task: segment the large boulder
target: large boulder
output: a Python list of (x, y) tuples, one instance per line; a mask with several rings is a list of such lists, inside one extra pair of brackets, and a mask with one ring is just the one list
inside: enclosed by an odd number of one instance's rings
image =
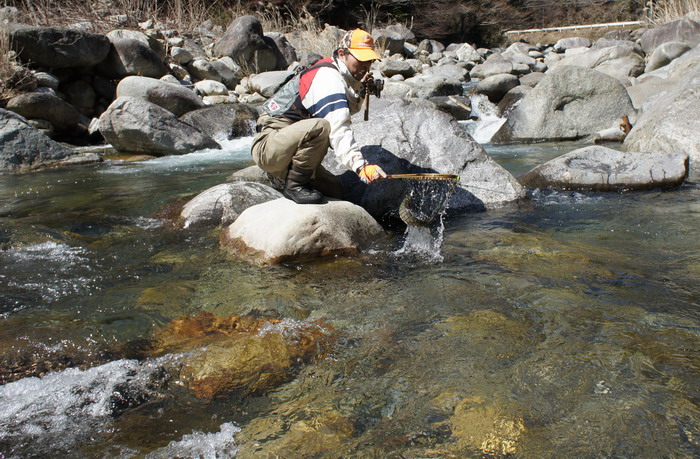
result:
[(77, 130), (80, 119), (80, 114), (76, 108), (62, 99), (49, 93), (34, 92), (30, 93), (23, 93), (16, 96), (7, 101), (6, 108), (28, 119), (47, 120), (57, 132), (65, 132)]
[(681, 153), (655, 153), (623, 152), (601, 146), (589, 146), (558, 157), (533, 169), (520, 177), (520, 183), (529, 188), (551, 188), (569, 190), (618, 191), (631, 190), (645, 190), (659, 188), (672, 188), (681, 185), (688, 176), (688, 155)]
[(495, 142), (516, 141), (579, 139), (615, 125), (622, 116), (634, 113), (634, 109), (626, 90), (617, 79), (592, 69), (572, 66), (562, 66), (549, 71), (541, 81), (525, 96), (493, 138)]
[(364, 209), (349, 202), (329, 199), (321, 204), (299, 205), (288, 199), (281, 198), (251, 207), (242, 212), (232, 224), (221, 233), (221, 244), (238, 256), (260, 264), (293, 263), (302, 262), (328, 256), (347, 255), (355, 255), (383, 236), (383, 229)]
[(675, 41), (684, 42), (693, 45), (700, 43), (700, 24), (688, 18), (684, 18), (667, 23), (655, 28), (647, 30), (640, 38), (640, 43), (645, 53), (649, 55), (660, 45), (667, 42)]
[(470, 72), (471, 79), (484, 79), (494, 75), (509, 73), (513, 73), (513, 63), (498, 53), (495, 53), (491, 55), (481, 64), (476, 65)]
[(245, 63), (255, 72), (278, 70), (278, 56), (279, 50), (275, 50), (271, 45), (274, 40), (265, 40), (261, 23), (255, 16), (243, 16), (236, 19), (230, 24), (222, 38), (216, 42), (213, 48), (213, 54), (218, 57), (230, 56), (237, 63)]
[(251, 206), (281, 198), (282, 194), (272, 188), (260, 183), (237, 181), (239, 182), (221, 184), (206, 190), (195, 197), (184, 206), (180, 215), (181, 227), (188, 228), (207, 226), (211, 227), (231, 225), (243, 211)]
[(681, 152), (690, 155), (692, 163), (700, 163), (700, 110), (700, 58), (691, 59), (693, 51), (689, 51), (670, 65), (674, 67), (666, 81), (673, 84), (667, 86), (667, 90), (649, 98), (642, 108), (642, 112), (625, 140), (624, 145), (627, 150), (650, 152), (658, 151), (663, 152)]
[(73, 29), (58, 27), (48, 27), (18, 26), (11, 31), (11, 46), (18, 54), (21, 61), (36, 66), (56, 69), (61, 68), (93, 66), (103, 61), (108, 55), (110, 48), (109, 39), (103, 35), (78, 31)]
[(184, 154), (207, 148), (221, 148), (218, 143), (195, 128), (181, 121), (171, 112), (157, 105), (138, 98), (130, 97), (120, 97), (113, 102), (99, 118), (99, 129), (106, 141), (110, 143), (116, 150), (123, 152), (148, 154), (158, 156), (174, 154)]
[(504, 96), (512, 89), (519, 86), (520, 82), (517, 76), (510, 74), (498, 74), (486, 78), (480, 81), (479, 82), (474, 90), (474, 94), (484, 94), (493, 103), (499, 103)]
[(568, 56), (554, 64), (551, 68), (570, 65), (591, 68), (611, 76), (618, 78), (622, 78), (630, 76), (635, 77), (644, 72), (645, 63), (643, 57), (635, 51), (635, 47), (623, 45), (617, 45), (601, 48), (591, 49), (579, 54)]
[(110, 31), (106, 36), (112, 42), (127, 39), (131, 39), (140, 41), (152, 49), (161, 60), (164, 60), (166, 56), (166, 51), (160, 41), (153, 36), (136, 30), (120, 29)]
[[(370, 163), (379, 164), (388, 174), (429, 172), (448, 174), (459, 174), (461, 178), (449, 201), (450, 209), (455, 212), (490, 209), (503, 206), (524, 197), (524, 190), (513, 176), (489, 157), (481, 146), (470, 137), (465, 130), (453, 117), (439, 110), (431, 102), (384, 98), (372, 99), (369, 123), (363, 121), (362, 112), (353, 117), (353, 130), (364, 155)], [(329, 171), (342, 176), (344, 197), (358, 203), (378, 219), (395, 218), (401, 203), (411, 192), (414, 184), (409, 180), (385, 180), (367, 185), (363, 184), (354, 173), (348, 171), (331, 152), (325, 157), (324, 164)]]
[[(426, 74), (426, 75), (420, 74), (405, 81), (405, 83), (398, 83), (406, 85), (408, 89), (407, 96), (424, 99), (441, 96), (460, 95), (463, 93), (462, 82), (456, 78), (447, 76)], [(395, 86), (395, 83), (386, 86)], [(391, 91), (390, 87), (386, 88)]]
[(201, 98), (193, 91), (181, 85), (167, 82), (158, 79), (141, 76), (130, 76), (121, 80), (117, 87), (116, 97), (132, 97), (139, 98), (159, 106), (179, 117), (191, 111), (202, 108), (205, 106)]
[(101, 159), (95, 155), (80, 155), (59, 143), (55, 142), (32, 126), (22, 117), (12, 112), (0, 108), (0, 172), (19, 172), (87, 161), (92, 162), (97, 162)]
[(683, 42), (672, 41), (670, 42), (666, 42), (656, 47), (647, 59), (647, 63), (645, 68), (645, 72), (650, 72), (667, 65), (674, 60), (679, 57), (692, 48), (690, 44)]
[(217, 141), (237, 138), (255, 135), (256, 123), (258, 115), (258, 111), (251, 105), (240, 103), (232, 103), (230, 104), (221, 104), (203, 108), (189, 112), (181, 117), (181, 121), (186, 122)]
[(99, 72), (107, 77), (117, 79), (132, 75), (138, 75), (146, 77), (159, 78), (169, 73), (169, 69), (158, 54), (147, 44), (138, 39), (130, 38), (120, 38), (116, 37), (111, 39), (111, 45), (108, 56), (98, 66)]

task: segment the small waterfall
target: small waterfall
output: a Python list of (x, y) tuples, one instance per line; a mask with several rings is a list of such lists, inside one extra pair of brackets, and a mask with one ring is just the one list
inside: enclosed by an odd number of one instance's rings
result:
[(490, 102), (486, 96), (479, 94), (471, 94), (472, 112), (472, 120), (463, 122), (466, 126), (468, 133), (480, 144), (488, 143), (495, 134), (505, 122), (507, 119), (499, 117), (497, 106)]

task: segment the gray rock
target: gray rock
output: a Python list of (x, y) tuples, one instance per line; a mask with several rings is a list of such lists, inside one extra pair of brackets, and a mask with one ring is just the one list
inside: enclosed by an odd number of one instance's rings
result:
[(398, 24), (392, 24), (387, 26), (386, 29), (391, 32), (401, 37), (407, 43), (416, 44), (416, 37), (414, 33), (408, 28), (405, 25), (396, 23)]
[(405, 61), (400, 61), (393, 59), (384, 59), (377, 64), (377, 69), (383, 73), (388, 79), (395, 75), (400, 75), (405, 78), (409, 78), (415, 75), (416, 71), (411, 65), (411, 64)]
[(181, 85), (141, 76), (130, 76), (120, 81), (119, 85), (117, 86), (116, 97), (136, 97), (158, 105), (172, 113), (178, 118), (188, 112), (204, 107), (202, 100), (195, 92)]
[(347, 201), (329, 200), (321, 204), (313, 205), (300, 205), (283, 198), (250, 207), (243, 211), (232, 225), (223, 231), (221, 237), (222, 245), (242, 257), (260, 264), (295, 263), (317, 259), (322, 257), (356, 255), (384, 236), (384, 232), (380, 225), (362, 208)]
[(285, 35), (279, 33), (273, 32), (265, 35), (264, 38), (266, 42), (276, 52), (277, 58), (277, 63), (276, 68), (282, 69), (286, 68), (294, 62), (299, 60), (295, 48), (290, 44)]
[(180, 47), (172, 47), (170, 51), (170, 55), (172, 60), (175, 64), (182, 65), (186, 65), (191, 62), (194, 58), (190, 52), (184, 48)]
[(640, 38), (640, 43), (645, 53), (649, 55), (660, 45), (667, 42), (676, 41), (685, 42), (694, 45), (700, 43), (700, 24), (688, 18), (685, 18), (670, 22), (655, 28), (647, 30)]
[(203, 80), (195, 83), (194, 86), (197, 92), (204, 97), (209, 96), (219, 96), (224, 95), (228, 96), (228, 88), (222, 83), (217, 81), (211, 80)]
[(282, 85), (294, 72), (284, 70), (282, 71), (274, 71), (253, 75), (249, 80), (248, 85), (249, 89), (267, 98), (272, 97)]
[(508, 91), (501, 99), (498, 104), (498, 111), (501, 117), (508, 118), (510, 114), (520, 103), (524, 98), (532, 89), (532, 87), (525, 85), (519, 85)]
[(80, 120), (80, 113), (73, 106), (57, 96), (45, 93), (33, 92), (35, 93), (24, 93), (14, 97), (7, 101), (6, 108), (28, 119), (41, 119), (49, 121), (58, 132), (67, 132), (77, 130)]
[(229, 57), (225, 57), (211, 62), (211, 65), (220, 77), (220, 81), (230, 89), (234, 89), (239, 83), (243, 75), (241, 68)]
[[(683, 152), (690, 156), (692, 164), (700, 163), (700, 104), (700, 62), (680, 72), (683, 76), (669, 79), (669, 83), (675, 83), (668, 89), (649, 99), (643, 106), (642, 112), (634, 124), (633, 128), (626, 138), (624, 144), (625, 149), (633, 151), (654, 152)], [(680, 64), (690, 52), (670, 64)]]
[(36, 72), (35, 75), (36, 83), (38, 87), (47, 87), (53, 89), (57, 89), (60, 83), (59, 79), (55, 76), (49, 73), (45, 72)]
[(463, 91), (462, 86), (462, 82), (456, 78), (446, 77), (439, 75), (418, 75), (405, 82), (410, 84), (411, 88), (408, 96), (425, 99), (438, 96), (461, 95)]
[(160, 57), (146, 44), (139, 40), (126, 38), (127, 39), (115, 39), (112, 43), (108, 56), (97, 68), (101, 74), (110, 78), (122, 78), (132, 75), (136, 75), (155, 78), (159, 78), (168, 73), (168, 68)]
[(436, 66), (426, 68), (422, 73), (424, 75), (430, 75), (453, 79), (464, 81), (469, 79), (469, 72), (465, 69), (454, 64), (446, 64), (442, 65)]
[(645, 68), (645, 72), (650, 72), (669, 64), (675, 59), (679, 57), (692, 48), (690, 44), (683, 42), (672, 41), (670, 42), (666, 42), (656, 47), (649, 57)]
[[(457, 59), (461, 61), (482, 62), (483, 58), (477, 51), (474, 47), (467, 43), (462, 43), (453, 48), (451, 52), (455, 55)], [(440, 52), (435, 50), (432, 52)]]
[(645, 55), (640, 45), (634, 41), (626, 40), (619, 40), (613, 39), (599, 38), (591, 47), (591, 49), (600, 49), (608, 47), (617, 46), (621, 46), (626, 47), (632, 49), (636, 53), (640, 55)]
[(203, 133), (216, 140), (228, 140), (241, 137), (254, 135), (256, 122), (258, 116), (258, 112), (253, 106), (239, 103), (216, 105), (195, 110), (188, 113), (180, 118), (182, 121), (196, 128)]
[[(358, 145), (363, 145), (362, 151), (369, 162), (379, 164), (387, 173), (432, 172), (461, 175), (461, 179), (450, 201), (451, 210), (457, 212), (501, 207), (522, 197), (524, 192), (513, 176), (491, 159), (480, 145), (473, 140), (453, 117), (437, 109), (429, 101), (380, 98), (373, 100), (369, 122), (363, 122), (361, 112), (353, 116), (353, 128)], [(342, 176), (345, 198), (359, 204), (380, 220), (386, 218), (396, 218), (400, 203), (410, 190), (410, 180), (385, 180), (367, 185), (361, 183), (355, 174), (346, 170), (330, 152), (324, 160), (324, 165), (329, 171)]]
[(595, 70), (571, 66), (562, 66), (549, 71), (536, 87), (528, 93), (494, 137), (493, 141), (529, 141), (539, 139), (561, 140), (582, 138), (609, 127), (624, 115), (633, 114), (634, 110), (626, 90), (618, 80)]
[(387, 29), (372, 29), (372, 36), (374, 39), (376, 48), (380, 51), (385, 50), (391, 55), (398, 54), (402, 54), (403, 52), (405, 40), (404, 36), (400, 33), (394, 30), (386, 28)]
[(584, 47), (590, 47), (592, 43), (589, 39), (582, 37), (572, 37), (568, 38), (563, 38), (557, 41), (557, 42), (554, 46), (554, 50), (558, 52), (564, 52), (569, 49)]
[(174, 154), (184, 154), (207, 148), (220, 148), (219, 144), (195, 128), (181, 121), (171, 112), (157, 105), (139, 98), (129, 97), (118, 97), (99, 118), (99, 129), (104, 138), (119, 152), (140, 153), (158, 156)]
[(538, 72), (531, 72), (531, 73), (524, 75), (519, 78), (520, 84), (526, 86), (535, 87), (544, 77), (546, 73)]
[[(65, 164), (76, 155), (74, 151), (51, 139), (29, 124), (26, 119), (15, 113), (0, 108), (0, 172), (22, 172)], [(95, 161), (99, 161), (98, 157)]]
[(240, 64), (245, 63), (255, 72), (278, 70), (277, 56), (275, 52), (265, 40), (263, 36), (263, 30), (259, 20), (252, 16), (243, 16), (234, 20), (229, 26), (224, 35), (215, 45), (212, 53), (217, 57), (229, 56), (236, 62)]
[(180, 223), (183, 228), (227, 226), (234, 222), (243, 211), (249, 207), (283, 197), (281, 193), (264, 184), (239, 181), (239, 182), (220, 184), (202, 192), (184, 206), (180, 215)]
[(471, 79), (484, 79), (494, 75), (510, 73), (513, 71), (513, 66), (512, 62), (504, 58), (498, 53), (494, 53), (488, 57), (484, 63), (476, 65), (470, 72)]
[(520, 84), (518, 77), (511, 74), (498, 74), (486, 78), (480, 81), (474, 90), (474, 93), (478, 94), (482, 94), (488, 97), (491, 102), (496, 104), (503, 98), (506, 93)]
[(583, 190), (606, 191), (641, 190), (660, 188), (673, 188), (681, 185), (688, 176), (688, 155), (681, 153), (653, 153), (623, 152), (601, 146), (589, 146), (558, 157), (529, 171), (520, 178), (520, 183), (529, 188), (552, 188), (568, 190)]
[(194, 80), (212, 80), (220, 82), (223, 82), (223, 77), (212, 63), (207, 60), (198, 58), (191, 61), (187, 66), (187, 70)]
[(442, 53), (445, 49), (444, 45), (438, 41), (429, 39), (423, 39), (418, 45), (418, 47), (415, 53), (417, 54), (421, 52), (421, 51), (425, 51), (429, 54), (436, 53)]
[(129, 39), (140, 41), (149, 47), (158, 57), (161, 60), (165, 59), (166, 55), (165, 49), (159, 40), (156, 38), (139, 31), (124, 29), (116, 29), (118, 30), (113, 30), (106, 34), (107, 38), (113, 43), (120, 40)]
[(568, 56), (561, 60), (550, 66), (550, 69), (565, 66), (575, 66), (591, 68), (599, 71), (616, 78), (621, 78), (629, 76), (635, 77), (644, 72), (644, 59), (629, 46), (613, 46), (597, 49), (591, 49), (579, 54)]
[(97, 65), (106, 58), (110, 50), (110, 43), (107, 37), (98, 34), (83, 32), (71, 29), (59, 27), (43, 27), (21, 26), (11, 30), (11, 44), (21, 60), (26, 63), (31, 62), (31, 65), (56, 69), (74, 67), (87, 67)]

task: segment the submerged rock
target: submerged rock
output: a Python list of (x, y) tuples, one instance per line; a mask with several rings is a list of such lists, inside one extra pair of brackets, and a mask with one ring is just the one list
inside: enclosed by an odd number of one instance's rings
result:
[(243, 316), (219, 317), (207, 312), (201, 312), (196, 316), (174, 320), (155, 336), (153, 354), (192, 352), (184, 361), (180, 376), (198, 398), (210, 399), (234, 393), (240, 395), (260, 394), (289, 379), (299, 365), (323, 356), (328, 349), (333, 337), (333, 332), (329, 325)]

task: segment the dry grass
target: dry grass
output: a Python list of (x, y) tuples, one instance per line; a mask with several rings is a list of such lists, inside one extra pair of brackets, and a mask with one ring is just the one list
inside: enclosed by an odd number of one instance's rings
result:
[(658, 25), (670, 22), (681, 18), (691, 12), (700, 12), (700, 0), (651, 0), (646, 3), (645, 10), (646, 17), (654, 24)]
[(203, 22), (226, 11), (223, 0), (114, 0), (109, 3), (109, 7), (105, 7), (104, 3), (85, 0), (70, 2), (63, 0), (18, 0), (11, 3), (20, 10), (21, 22), (39, 26), (66, 26), (89, 23), (93, 32), (105, 33), (118, 28), (135, 28), (139, 22), (152, 19), (169, 27), (184, 31), (188, 31), (200, 26)]

